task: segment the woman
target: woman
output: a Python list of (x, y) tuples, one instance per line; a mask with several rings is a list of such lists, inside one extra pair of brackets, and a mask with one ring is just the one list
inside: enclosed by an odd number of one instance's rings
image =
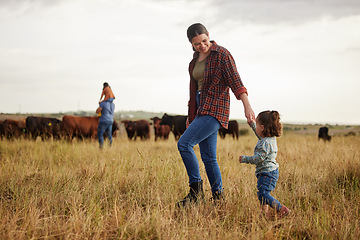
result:
[(190, 81), (190, 96), (188, 114), (187, 129), (178, 141), (178, 148), (187, 171), (189, 178), (190, 192), (185, 198), (177, 203), (177, 207), (182, 207), (195, 202), (204, 198), (203, 187), (199, 169), (198, 161), (193, 148), (197, 144), (199, 144), (200, 152), (212, 190), (212, 200), (217, 201), (224, 198), (221, 175), (216, 156), (217, 138), (218, 131), (221, 126), (228, 128), (230, 108), (230, 100), (229, 89), (230, 87), (237, 99), (242, 100), (244, 107), (246, 117), (249, 124), (255, 120), (255, 115), (250, 105), (247, 95), (247, 89), (244, 87), (236, 68), (235, 62), (229, 51), (224, 48), (209, 40), (209, 34), (206, 28), (201, 23), (197, 23), (190, 26), (187, 31), (187, 35), (189, 40), (192, 45), (194, 52), (193, 58), (189, 65)]

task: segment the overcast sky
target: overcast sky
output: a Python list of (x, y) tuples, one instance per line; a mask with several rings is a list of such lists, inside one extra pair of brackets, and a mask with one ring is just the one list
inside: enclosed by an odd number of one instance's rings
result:
[[(186, 36), (187, 26), (199, 21), (206, 26), (212, 39), (229, 50), (235, 59), (239, 73), (248, 92), (250, 101), (255, 113), (269, 109), (279, 110), (284, 123), (317, 123), (360, 124), (360, 93), (360, 0), (354, 0), (166, 0), (13, 0), (0, 2), (0, 113), (51, 113), (82, 110), (93, 111), (97, 108), (103, 82), (109, 83), (115, 95), (116, 111), (127, 110), (138, 110), (179, 114), (187, 114), (187, 103), (189, 95), (188, 64), (192, 57), (193, 52)], [(232, 95), (230, 118), (245, 119), (242, 104)]]

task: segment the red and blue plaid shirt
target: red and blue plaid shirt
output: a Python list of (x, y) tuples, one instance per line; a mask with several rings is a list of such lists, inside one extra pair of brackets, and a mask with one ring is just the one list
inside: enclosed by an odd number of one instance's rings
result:
[(212, 45), (210, 49), (210, 54), (206, 59), (206, 63), (204, 73), (204, 79), (200, 96), (200, 103), (197, 107), (196, 101), (197, 83), (192, 76), (192, 73), (200, 53), (195, 52), (192, 60), (189, 65), (190, 81), (190, 99), (188, 105), (188, 114), (189, 122), (193, 121), (196, 115), (209, 115), (215, 117), (224, 128), (228, 128), (229, 117), (230, 113), (230, 102), (229, 87), (232, 91), (238, 100), (243, 92), (247, 94), (247, 90), (244, 86), (236, 67), (234, 59), (228, 50), (221, 46), (217, 45), (215, 41), (211, 41)]

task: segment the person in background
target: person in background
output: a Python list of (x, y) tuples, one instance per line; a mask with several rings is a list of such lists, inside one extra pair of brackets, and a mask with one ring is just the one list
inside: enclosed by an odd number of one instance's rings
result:
[(251, 124), (256, 135), (259, 139), (255, 147), (254, 154), (253, 156), (247, 156), (241, 155), (238, 162), (243, 163), (254, 164), (256, 168), (255, 174), (257, 178), (257, 195), (260, 202), (260, 206), (266, 217), (269, 217), (269, 210), (268, 206), (274, 208), (281, 218), (289, 214), (289, 209), (283, 205), (276, 199), (270, 195), (270, 192), (274, 190), (279, 176), (279, 171), (278, 169), (279, 165), (276, 161), (276, 158), (278, 150), (276, 138), (281, 135), (282, 125), (280, 122), (280, 114), (276, 111), (263, 111), (256, 117), (256, 123)]
[[(108, 83), (106, 82), (103, 83), (103, 88), (102, 93), (100, 98), (99, 103), (106, 101), (113, 102), (113, 101), (115, 98), (115, 97)], [(104, 100), (100, 100), (103, 98), (104, 96)]]
[(233, 58), (229, 51), (223, 47), (219, 46), (215, 41), (210, 41), (209, 34), (205, 26), (199, 23), (195, 23), (187, 29), (187, 36), (194, 52), (193, 58), (189, 64), (190, 86), (190, 99), (188, 105), (188, 111), (187, 128), (181, 137), (178, 142), (178, 148), (187, 172), (189, 179), (190, 191), (187, 196), (176, 204), (179, 208), (202, 200), (204, 196), (202, 179), (200, 173), (198, 160), (193, 148), (197, 144), (199, 144), (201, 156), (211, 188), (212, 196), (212, 200), (217, 203), (224, 198), (221, 173), (217, 160), (216, 152), (217, 144), (217, 135), (220, 127), (228, 128), (230, 109), (230, 98), (229, 89), (231, 89), (237, 99), (242, 101), (244, 108), (246, 117), (249, 124), (255, 119), (255, 115), (250, 105), (247, 94), (247, 90), (242, 83)]
[(116, 105), (112, 102), (108, 101), (104, 101), (99, 103), (99, 106), (96, 111), (96, 114), (100, 115), (97, 134), (100, 147), (101, 148), (103, 148), (104, 141), (104, 137), (103, 136), (105, 132), (109, 140), (111, 147), (112, 141), (112, 129), (115, 106)]

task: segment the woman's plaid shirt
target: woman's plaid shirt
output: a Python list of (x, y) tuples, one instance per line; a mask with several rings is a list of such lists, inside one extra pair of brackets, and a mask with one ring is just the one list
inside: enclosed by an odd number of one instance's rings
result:
[(189, 65), (190, 81), (190, 99), (188, 103), (188, 114), (189, 122), (193, 121), (196, 115), (209, 115), (215, 117), (224, 128), (228, 128), (230, 109), (230, 102), (229, 87), (232, 91), (238, 100), (243, 92), (247, 94), (247, 90), (244, 86), (237, 70), (234, 59), (228, 50), (221, 46), (217, 45), (215, 41), (212, 41), (211, 53), (207, 58), (204, 73), (204, 81), (201, 90), (200, 103), (197, 107), (196, 100), (197, 83), (192, 76), (192, 73), (197, 59), (200, 53), (195, 52), (192, 60)]

